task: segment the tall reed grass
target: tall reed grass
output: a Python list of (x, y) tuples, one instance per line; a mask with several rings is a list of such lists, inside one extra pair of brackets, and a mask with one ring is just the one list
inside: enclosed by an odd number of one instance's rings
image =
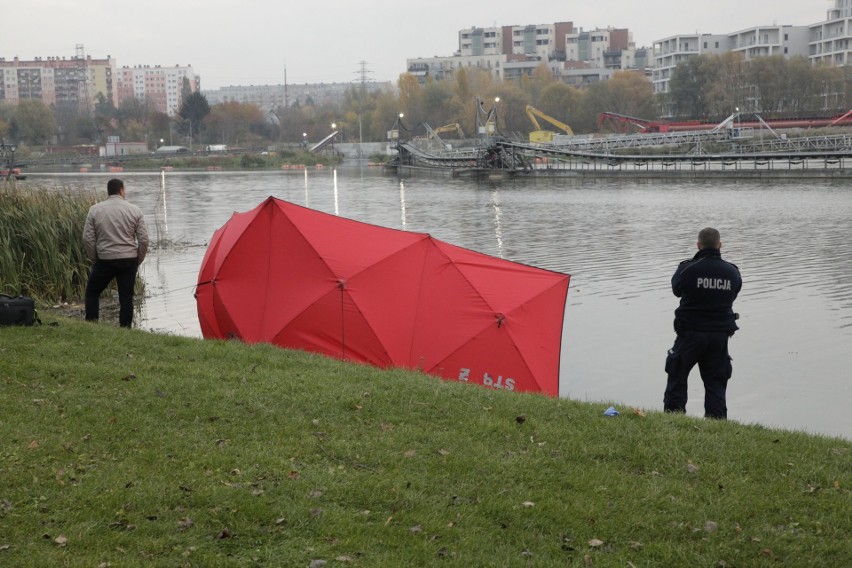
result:
[(97, 192), (58, 190), (36, 187), (22, 189), (11, 179), (0, 186), (0, 293), (8, 295), (26, 294), (44, 303), (79, 299), (84, 296), (89, 267), (82, 241), (82, 232), (89, 207), (97, 201)]

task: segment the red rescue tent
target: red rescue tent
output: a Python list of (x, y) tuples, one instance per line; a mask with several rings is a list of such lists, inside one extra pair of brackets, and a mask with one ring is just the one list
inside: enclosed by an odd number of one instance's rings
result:
[(492, 257), (436, 240), (429, 235), (380, 227), (330, 215), (270, 197), (253, 210), (235, 214), (212, 237), (201, 266), (196, 292), (199, 319), (204, 338), (236, 338), (250, 343), (265, 342), (382, 367), (400, 367), (496, 388), (557, 395), (561, 339), (566, 297), (570, 276)]

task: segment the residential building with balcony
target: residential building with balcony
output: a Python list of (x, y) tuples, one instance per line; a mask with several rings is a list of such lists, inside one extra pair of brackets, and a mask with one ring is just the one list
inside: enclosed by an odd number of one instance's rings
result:
[(655, 92), (662, 93), (668, 92), (670, 79), (676, 67), (681, 63), (696, 55), (707, 54), (719, 54), (729, 50), (728, 35), (698, 34), (688, 34), (668, 37), (654, 42), (653, 51), (653, 60), (652, 81), (654, 85)]
[(185, 66), (163, 67), (159, 65), (140, 65), (131, 67), (125, 66), (116, 71), (117, 99), (117, 104), (126, 99), (135, 99), (141, 101), (147, 101), (151, 106), (152, 110), (174, 116), (179, 110), (183, 100), (185, 84), (189, 93), (196, 92), (200, 89), (200, 77), (196, 74), (191, 66)]
[(565, 37), (573, 32), (573, 22), (558, 22), (549, 24), (479, 28), (475, 27), (460, 30), (458, 34), (459, 42), (457, 55), (462, 57), (499, 55), (512, 56), (519, 56), (546, 61), (552, 58), (559, 58), (556, 54), (564, 51)]
[(59, 56), (37, 57), (31, 60), (21, 60), (18, 56), (12, 59), (0, 58), (0, 102), (16, 104), (22, 100), (38, 100), (49, 106), (68, 106), (82, 110), (91, 110), (98, 94), (111, 101), (115, 101), (115, 60), (108, 56), (104, 59), (94, 59), (89, 56), (80, 55), (68, 58)]
[(730, 51), (742, 54), (745, 60), (749, 60), (759, 57), (765, 57), (781, 55), (787, 58), (795, 56), (808, 56), (808, 50), (809, 26), (774, 25), (772, 26), (758, 26), (729, 34), (729, 43)]
[(808, 57), (813, 65), (826, 64), (836, 66), (844, 66), (852, 63), (852, 0), (835, 0), (835, 6), (827, 11), (826, 20), (809, 26), (808, 43)]
[(407, 72), (417, 76), (422, 83), (429, 77), (438, 80), (446, 79), (461, 68), (487, 70), (496, 80), (512, 80), (531, 75), (539, 65), (546, 65), (555, 76), (574, 84), (582, 85), (608, 78), (617, 69), (644, 69), (649, 63), (648, 50), (636, 50), (630, 30), (613, 28), (599, 29), (587, 32), (576, 28), (571, 21), (548, 24), (480, 28), (475, 27), (459, 30), (458, 49), (452, 56), (407, 59)]
[[(814, 44), (808, 40), (813, 37), (815, 26), (770, 25), (768, 26), (757, 26), (725, 34), (693, 34), (673, 36), (654, 42), (652, 80), (656, 92), (664, 93), (669, 91), (669, 81), (677, 65), (693, 56), (704, 54), (717, 54), (732, 52), (742, 54), (744, 61), (760, 57), (779, 56), (790, 58), (797, 56), (809, 57), (809, 52), (814, 50)], [(852, 0), (834, 0), (838, 2), (852, 2)]]
[[(484, 54), (480, 55), (458, 55), (441, 57), (419, 58), (407, 59), (407, 72), (416, 76), (421, 82), (425, 82), (426, 78), (430, 77), (436, 80), (442, 80), (450, 78), (457, 71), (463, 68), (484, 70), (490, 73), (493, 78), (500, 80), (504, 79), (505, 70), (509, 57), (504, 54)], [(540, 62), (536, 61), (535, 66)]]
[(592, 67), (614, 69), (634, 68), (631, 62), (634, 58), (635, 46), (632, 37), (632, 33), (627, 29), (606, 28), (587, 31), (581, 29), (573, 33), (566, 35), (564, 51), (566, 61), (579, 61), (586, 62)]

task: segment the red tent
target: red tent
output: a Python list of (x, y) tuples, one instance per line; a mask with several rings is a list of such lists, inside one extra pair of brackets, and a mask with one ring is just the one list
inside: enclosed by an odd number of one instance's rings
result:
[(442, 242), (426, 234), (384, 228), (326, 214), (270, 197), (250, 212), (236, 213), (214, 234), (202, 262), (196, 293), (200, 327), (205, 338), (237, 338), (247, 342), (266, 342), (378, 366), (418, 369), (430, 374), (510, 390), (540, 392), (557, 396), (561, 336), (569, 276), (488, 256)]

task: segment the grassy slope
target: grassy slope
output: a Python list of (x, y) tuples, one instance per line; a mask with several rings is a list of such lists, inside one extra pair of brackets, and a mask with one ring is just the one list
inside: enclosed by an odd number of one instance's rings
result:
[(329, 566), (526, 566), (852, 566), (852, 444), (841, 440), (657, 413), (603, 417), (606, 406), (495, 391), (398, 371), (383, 371), (261, 345), (204, 341), (116, 329), (47, 315), (43, 327), (0, 329), (0, 565), (17, 566), (215, 566), (308, 566), (312, 560), (327, 560)]

